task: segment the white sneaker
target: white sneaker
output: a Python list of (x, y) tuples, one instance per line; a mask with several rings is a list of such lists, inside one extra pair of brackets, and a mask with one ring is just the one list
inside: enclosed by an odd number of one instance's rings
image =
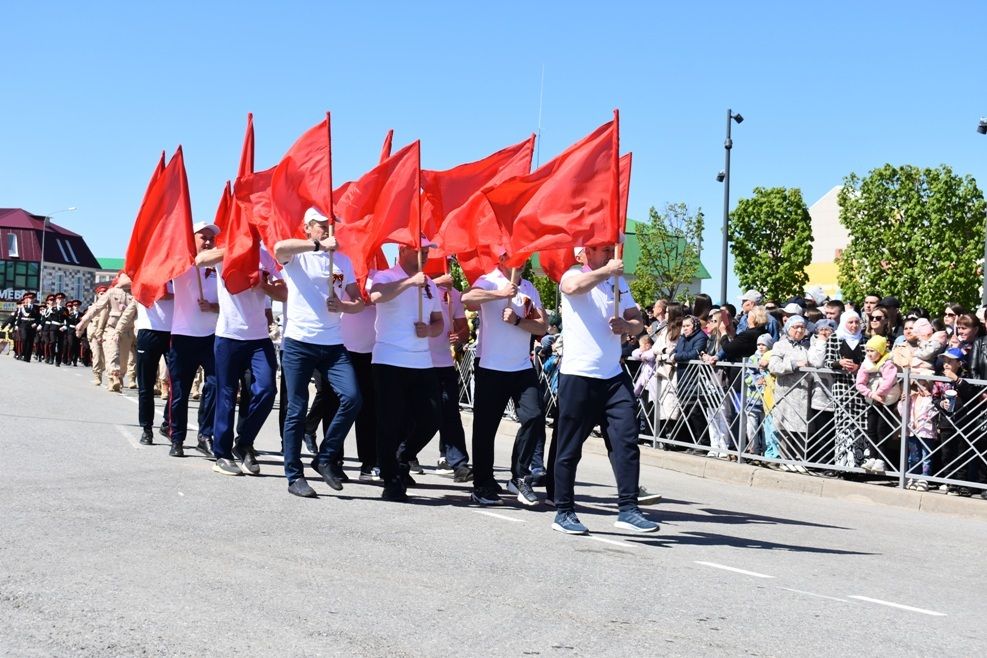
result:
[(916, 481), (913, 479), (907, 479), (906, 482), (905, 489), (908, 490), (915, 490), (916, 486)]
[(867, 458), (869, 459), (865, 459), (860, 465), (860, 469), (861, 468), (868, 471), (871, 469), (872, 464), (875, 460), (871, 458)]
[(929, 489), (928, 483), (924, 480), (919, 480), (914, 482), (913, 489), (917, 491), (923, 492), (927, 492)]
[(454, 473), (453, 469), (449, 465), (447, 460), (443, 456), (437, 460), (437, 464), (434, 473), (440, 475), (449, 475)]
[(864, 466), (865, 470), (875, 473), (882, 473), (886, 470), (884, 461), (880, 459), (873, 459), (868, 466)]

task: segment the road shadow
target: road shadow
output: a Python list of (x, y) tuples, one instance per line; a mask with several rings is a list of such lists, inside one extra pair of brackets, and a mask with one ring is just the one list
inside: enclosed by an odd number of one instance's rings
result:
[(630, 537), (625, 534), (609, 532), (593, 532), (597, 535), (606, 535), (618, 537), (630, 543), (658, 548), (671, 548), (677, 545), (688, 546), (699, 546), (728, 547), (748, 549), (818, 554), (871, 556), (882, 554), (876, 553), (812, 546), (788, 544), (713, 533), (691, 532), (668, 536), (655, 536), (646, 538)]

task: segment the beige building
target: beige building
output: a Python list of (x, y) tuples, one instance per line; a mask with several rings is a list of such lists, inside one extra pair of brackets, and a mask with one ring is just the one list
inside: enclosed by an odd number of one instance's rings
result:
[(812, 263), (805, 269), (809, 279), (806, 289), (810, 290), (819, 287), (831, 298), (841, 298), (841, 293), (837, 279), (837, 266), (836, 261), (849, 242), (849, 234), (839, 221), (839, 211), (838, 196), (842, 187), (837, 185), (809, 207), (813, 239)]

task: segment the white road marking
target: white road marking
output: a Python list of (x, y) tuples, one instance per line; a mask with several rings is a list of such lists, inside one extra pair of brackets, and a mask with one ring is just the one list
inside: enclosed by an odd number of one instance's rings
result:
[(695, 561), (696, 564), (707, 566), (754, 577), (769, 579), (774, 578), (774, 576), (759, 573), (715, 563), (703, 561)]
[(815, 593), (802, 590), (784, 587), (778, 587), (780, 589), (796, 593), (803, 594), (819, 598), (836, 601), (850, 603), (845, 599), (839, 598)]
[(877, 604), (904, 610), (933, 616), (942, 617), (947, 616), (947, 614), (929, 610), (910, 606), (882, 600), (863, 596), (850, 595), (848, 598), (854, 599)]
[(124, 436), (132, 447), (136, 449), (141, 449), (141, 447), (133, 437), (131, 432), (127, 430), (122, 426), (116, 425), (116, 427), (120, 434)]
[(592, 535), (587, 535), (588, 538), (597, 541), (613, 545), (619, 546), (625, 548), (634, 547), (635, 545), (631, 543), (617, 540), (613, 540)]
[(509, 521), (514, 522), (525, 523), (526, 521), (522, 519), (519, 519), (504, 515), (499, 514), (492, 512), (481, 510), (470, 510), (476, 513), (491, 517)]
[(138, 404), (138, 400), (135, 398), (130, 397), (126, 396), (122, 396), (123, 398), (124, 399), (135, 404)]
[(184, 493), (183, 493), (179, 491), (178, 494), (180, 496), (184, 497)]

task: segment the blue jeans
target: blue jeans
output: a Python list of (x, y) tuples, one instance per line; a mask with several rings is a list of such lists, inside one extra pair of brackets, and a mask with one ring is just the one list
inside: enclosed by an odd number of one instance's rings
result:
[(315, 370), (321, 372), (339, 398), (339, 407), (328, 428), (312, 466), (335, 463), (341, 457), (344, 441), (361, 407), (362, 399), (353, 368), (344, 345), (318, 345), (286, 338), (283, 340), (282, 371), (286, 386), (287, 406), (283, 440), (285, 473), (289, 483), (303, 476), (303, 468), (300, 456), (308, 405), (309, 383)]
[[(931, 452), (937, 447), (938, 439), (921, 439), (910, 434), (907, 438), (907, 454), (908, 474), (916, 474), (920, 473), (925, 476), (931, 475)], [(917, 469), (921, 463), (921, 470)]]
[(274, 406), (276, 359), (272, 341), (268, 338), (252, 340), (237, 340), (218, 336), (215, 341), (216, 383), (216, 403), (213, 451), (217, 458), (233, 459), (234, 425), (237, 391), (241, 381), (241, 375), (248, 367), (251, 372), (250, 400), (245, 417), (241, 418), (237, 447), (241, 452), (250, 449), (263, 424)]
[(171, 440), (173, 444), (182, 444), (187, 431), (189, 394), (198, 368), (202, 366), (204, 373), (204, 380), (199, 403), (198, 422), (200, 436), (213, 437), (213, 430), (215, 406), (215, 373), (214, 336), (194, 337), (172, 334), (171, 345), (166, 357), (171, 385)]

